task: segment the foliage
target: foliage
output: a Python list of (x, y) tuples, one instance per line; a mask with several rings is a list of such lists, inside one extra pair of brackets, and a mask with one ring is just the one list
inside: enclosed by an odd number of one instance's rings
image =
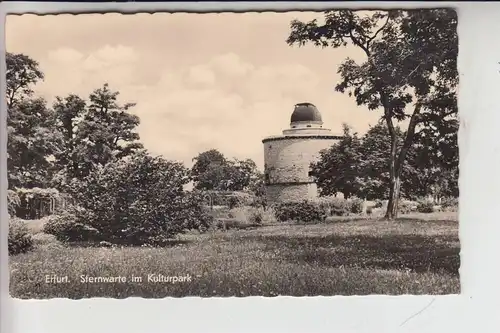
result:
[(408, 214), (414, 211), (414, 208), (417, 207), (418, 209), (418, 203), (416, 202), (410, 201), (406, 201), (404, 200), (399, 203), (399, 212), (402, 214)]
[(99, 231), (96, 229), (80, 222), (82, 220), (81, 215), (70, 212), (67, 212), (60, 215), (52, 215), (48, 217), (48, 220), (43, 227), (43, 233), (55, 236), (58, 241), (65, 242), (88, 241), (95, 241), (99, 240)]
[(53, 129), (54, 121), (53, 112), (48, 108), (44, 99), (33, 97), (33, 86), (45, 77), (39, 66), (38, 62), (23, 54), (15, 54), (6, 52), (6, 97), (7, 105), (7, 132), (8, 138), (7, 151), (8, 184), (10, 189), (21, 186), (25, 187), (44, 186), (49, 180), (52, 163), (46, 158), (57, 151), (58, 135)]
[(35, 248), (39, 248), (41, 247), (46, 249), (52, 247), (58, 247), (62, 245), (61, 242), (58, 241), (56, 236), (49, 234), (41, 232), (40, 233), (34, 234), (32, 238), (33, 238), (33, 243)]
[(205, 198), (205, 202), (207, 202), (210, 196), (210, 202), (215, 206), (227, 206), (231, 208), (242, 206), (247, 206), (252, 204), (256, 199), (256, 198), (252, 193), (239, 191), (202, 191), (199, 193), (204, 193)]
[(130, 113), (130, 109), (136, 105), (132, 103), (127, 103), (121, 106), (118, 102), (119, 92), (110, 90), (108, 83), (101, 88), (94, 90), (86, 101), (75, 95), (70, 95), (63, 99), (58, 97), (53, 107), (55, 111), (56, 127), (62, 139), (60, 152), (55, 155), (58, 174), (54, 179), (57, 186), (64, 189), (73, 178), (82, 179), (93, 171), (113, 161), (122, 159), (142, 149), (138, 133), (135, 131), (140, 121), (138, 117)]
[(191, 170), (191, 175), (193, 178), (195, 188), (201, 190), (232, 191), (238, 191), (249, 190), (258, 191), (258, 186), (259, 174), (255, 162), (250, 159), (242, 160), (235, 159), (231, 160), (226, 159), (223, 154), (216, 150), (212, 149), (201, 153), (192, 160), (195, 162)]
[(7, 190), (7, 196), (8, 214), (12, 217), (16, 216), (16, 211), (20, 205), (21, 203), (19, 196), (16, 191), (11, 190)]
[(9, 221), (8, 247), (9, 255), (14, 255), (30, 251), (33, 247), (33, 240), (31, 234), (26, 226), (24, 221), (16, 218), (11, 218)]
[[(319, 175), (316, 179), (321, 195), (333, 194), (339, 191), (346, 193), (338, 184), (342, 184), (343, 188), (348, 188), (347, 196), (355, 195), (369, 200), (380, 199), (389, 199), (389, 189), (387, 185), (390, 181), (390, 170), (386, 157), (391, 145), (390, 133), (384, 124), (380, 123), (372, 127), (354, 144), (352, 140), (344, 140), (338, 144), (333, 145), (328, 151), (322, 153), (319, 160), (314, 166), (315, 173)], [(438, 147), (433, 143), (419, 139), (409, 148), (407, 157), (402, 167), (402, 180), (400, 192), (403, 198), (413, 199), (429, 195), (439, 196), (448, 195), (458, 195), (458, 157), (456, 163), (446, 164), (440, 157), (440, 149), (452, 148), (457, 146), (457, 141)], [(397, 126), (395, 131), (399, 139), (397, 145), (402, 145), (403, 133)], [(350, 151), (352, 158), (340, 158), (340, 149), (344, 151)], [(348, 132), (343, 138), (350, 138)]]
[(228, 197), (228, 207), (230, 208), (234, 208), (240, 206), (244, 205), (243, 204), (239, 197), (235, 196), (232, 196)]
[[(334, 10), (325, 12), (323, 25), (314, 20), (306, 23), (296, 20), (292, 21), (290, 35), (287, 40), (289, 45), (303, 45), (310, 43), (316, 46), (338, 48), (345, 47), (350, 43), (361, 50), (365, 56), (365, 61), (359, 64), (349, 57), (337, 68), (342, 80), (336, 85), (336, 90), (354, 97), (358, 105), (365, 105), (371, 110), (383, 109), (382, 118), (387, 127), (391, 143), (387, 156), (389, 168), (389, 200), (386, 216), (391, 219), (397, 215), (397, 204), (400, 193), (402, 170), (410, 147), (417, 136), (434, 137), (441, 141), (443, 136), (454, 131), (457, 111), (456, 92), (458, 81), (457, 58), (458, 53), (457, 14), (453, 9), (424, 9), (411, 11), (391, 10), (384, 12), (373, 12), (369, 15), (364, 15), (352, 10)], [(408, 128), (405, 132), (402, 146), (398, 147), (395, 121), (409, 120)]]
[(72, 178), (82, 179), (96, 168), (116, 159), (120, 159), (142, 148), (142, 144), (138, 142), (139, 137), (135, 130), (139, 123), (139, 118), (128, 111), (134, 104), (119, 105), (117, 101), (119, 93), (111, 91), (107, 84), (91, 93), (88, 102), (75, 95), (70, 95), (65, 98), (57, 97), (52, 109), (48, 107), (45, 99), (33, 97), (33, 86), (45, 77), (37, 62), (26, 55), (6, 53), (7, 70), (6, 75), (7, 83), (6, 96), (8, 109), (7, 122), (8, 131), (7, 163), (9, 171), (8, 176), (9, 188), (24, 187), (49, 187), (54, 186), (64, 190)]
[(234, 219), (238, 221), (246, 224), (255, 225), (259, 225), (272, 223), (276, 221), (273, 211), (260, 208), (245, 206), (244, 206), (231, 209), (230, 210), (225, 218)]
[(458, 198), (452, 197), (448, 197), (450, 198), (446, 198), (441, 201), (441, 206), (446, 209), (458, 209), (458, 206), (459, 202)]
[(15, 192), (19, 198), (19, 204), (16, 210), (16, 216), (29, 220), (38, 219), (48, 215), (54, 213), (56, 209), (62, 200), (65, 200), (64, 196), (56, 189), (50, 188), (41, 188), (35, 187), (33, 188), (17, 188), (12, 192)]
[(8, 52), (6, 54), (6, 93), (7, 107), (10, 109), (23, 98), (32, 96), (33, 93), (32, 86), (39, 81), (44, 79), (44, 75), (39, 67), (39, 63), (28, 56), (21, 54), (15, 54)]
[(364, 209), (364, 202), (362, 199), (358, 198), (352, 198), (350, 201), (350, 212), (354, 214), (359, 214), (363, 213)]
[(123, 160), (118, 160), (111, 162), (92, 173), (82, 182), (73, 182), (71, 191), (78, 205), (90, 213), (85, 223), (97, 229), (100, 233), (103, 240), (131, 244), (162, 244), (170, 238), (186, 229), (207, 227), (210, 223), (210, 218), (206, 213), (203, 207), (203, 194), (198, 192), (186, 193), (183, 188), (189, 181), (188, 170), (182, 164), (151, 156), (143, 151)]
[(359, 176), (360, 172), (359, 168), (360, 166), (358, 161), (362, 160), (360, 147), (361, 143), (356, 133), (352, 134), (351, 129), (347, 124), (344, 124), (344, 131), (342, 139), (329, 149), (320, 152), (320, 157), (317, 162), (311, 163), (311, 174), (318, 186), (321, 196), (327, 196), (334, 195), (339, 192), (343, 193), (344, 198), (348, 198), (359, 191), (360, 184), (360, 180)]
[(430, 213), (434, 212), (434, 204), (433, 202), (428, 200), (425, 200), (421, 202), (420, 201), (417, 207), (417, 211), (421, 213)]
[(304, 222), (315, 222), (323, 220), (325, 216), (321, 207), (317, 204), (312, 202), (306, 201), (299, 202), (283, 202), (276, 204), (273, 208), (275, 212), (277, 220), (283, 222), (289, 221)]
[(342, 198), (333, 197), (321, 197), (315, 201), (319, 206), (322, 212), (324, 212), (328, 216), (343, 216), (347, 215), (351, 212), (352, 208), (352, 201)]
[(24, 97), (8, 108), (7, 119), (7, 133), (8, 137), (7, 152), (7, 160), (9, 188), (22, 187), (44, 187), (48, 182), (53, 168), (53, 164), (48, 157), (57, 153), (60, 139), (56, 131), (54, 131), (54, 116), (52, 111), (47, 108), (45, 100), (40, 98), (34, 99)]

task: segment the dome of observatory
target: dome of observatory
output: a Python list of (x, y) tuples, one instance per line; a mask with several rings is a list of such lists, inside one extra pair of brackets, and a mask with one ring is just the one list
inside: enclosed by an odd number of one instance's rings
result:
[(295, 105), (295, 108), (291, 116), (291, 123), (302, 122), (322, 123), (322, 118), (320, 113), (316, 106), (310, 103), (300, 103)]

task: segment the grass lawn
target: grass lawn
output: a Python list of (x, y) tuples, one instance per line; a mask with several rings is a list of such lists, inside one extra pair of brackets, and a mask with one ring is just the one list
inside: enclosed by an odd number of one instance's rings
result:
[[(267, 296), (288, 295), (292, 296), (393, 294), (459, 294), (460, 288), (458, 268), (460, 264), (457, 213), (407, 215), (395, 222), (363, 218), (340, 219), (328, 223), (303, 225), (291, 224), (270, 225), (252, 229), (209, 232), (205, 234), (184, 234), (170, 248), (105, 248), (65, 246), (55, 243), (40, 245), (32, 252), (14, 256), (10, 258), (11, 271), (10, 290), (13, 298), (73, 298), (106, 297), (123, 298), (131, 296), (153, 298), (193, 296), (213, 297), (242, 296)], [(81, 283), (80, 275), (99, 277), (124, 276), (128, 282), (100, 283)], [(191, 276), (191, 281), (173, 283), (165, 282), (148, 282), (148, 274), (161, 274), (165, 276)], [(45, 283), (45, 275), (68, 276), (69, 283)], [(131, 282), (132, 275), (142, 277), (142, 282)]]

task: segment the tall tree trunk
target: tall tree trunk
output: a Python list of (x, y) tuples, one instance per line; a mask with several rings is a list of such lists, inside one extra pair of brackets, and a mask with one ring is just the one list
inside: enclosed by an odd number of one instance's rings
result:
[(391, 140), (390, 163), (389, 173), (390, 179), (388, 204), (386, 213), (385, 218), (391, 220), (397, 217), (397, 210), (399, 197), (400, 187), (400, 175), (398, 175), (398, 167), (397, 159), (398, 161), (397, 150), (397, 138), (394, 131), (390, 131), (391, 135)]
[(391, 136), (392, 144), (391, 144), (390, 167), (390, 189), (388, 205), (385, 217), (390, 220), (397, 218), (401, 184), (401, 176), (404, 163), (409, 149), (413, 143), (416, 125), (418, 124), (421, 107), (420, 103), (417, 102), (413, 113), (411, 117), (403, 144), (398, 156), (397, 154), (397, 137), (396, 137), (392, 121), (386, 118)]

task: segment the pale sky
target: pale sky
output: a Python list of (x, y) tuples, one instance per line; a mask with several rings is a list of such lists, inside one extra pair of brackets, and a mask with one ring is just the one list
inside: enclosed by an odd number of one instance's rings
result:
[(357, 106), (353, 98), (333, 90), (340, 77), (336, 73), (338, 65), (347, 57), (362, 59), (362, 54), (353, 47), (346, 49), (322, 49), (309, 46), (299, 48), (286, 45), (291, 20), (297, 18), (303, 20), (322, 17), (322, 13), (290, 12), (291, 13), (157, 14), (96, 14), (36, 16), (32, 15), (8, 16), (6, 26), (6, 47), (9, 52), (26, 54), (38, 61), (46, 79), (35, 88), (36, 92), (52, 103), (54, 97), (75, 93), (86, 99), (90, 92), (107, 82), (112, 90), (119, 91), (121, 103), (134, 102), (138, 105), (131, 110), (142, 119), (138, 131), (145, 147), (153, 153), (192, 165), (191, 159), (201, 151), (216, 148), (229, 158), (252, 158), (261, 169), (263, 165), (262, 137), (279, 134), (288, 126), (295, 103), (310, 102), (316, 105), (322, 114), (325, 127), (341, 134), (342, 123), (346, 122), (362, 133), (379, 120), (380, 112)]

